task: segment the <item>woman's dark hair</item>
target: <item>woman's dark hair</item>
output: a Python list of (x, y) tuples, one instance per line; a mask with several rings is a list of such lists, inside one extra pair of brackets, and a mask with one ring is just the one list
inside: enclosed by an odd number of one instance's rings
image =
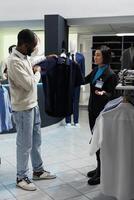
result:
[(27, 29), (25, 29), (21, 30), (18, 34), (18, 46), (19, 46), (25, 43), (30, 44), (34, 44), (34, 42), (36, 46), (37, 41), (37, 37), (35, 33), (31, 30)]
[(111, 61), (111, 51), (109, 47), (105, 45), (103, 45), (97, 48), (96, 49), (96, 50), (100, 50), (102, 54), (103, 60), (103, 64), (109, 64)]

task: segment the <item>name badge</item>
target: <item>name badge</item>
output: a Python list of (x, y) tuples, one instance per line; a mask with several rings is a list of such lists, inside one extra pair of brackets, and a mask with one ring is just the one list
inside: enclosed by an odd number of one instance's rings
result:
[(95, 86), (96, 87), (100, 89), (102, 89), (104, 82), (101, 80), (97, 80)]

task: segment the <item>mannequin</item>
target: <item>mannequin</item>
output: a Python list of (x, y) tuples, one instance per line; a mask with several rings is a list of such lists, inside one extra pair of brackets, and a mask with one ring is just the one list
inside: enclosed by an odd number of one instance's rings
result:
[[(65, 120), (66, 124), (66, 127), (75, 127), (79, 128), (80, 127), (79, 120), (79, 106), (80, 90), (80, 86), (78, 86), (74, 88), (73, 95), (73, 124), (71, 121), (71, 116), (66, 116)], [(71, 44), (70, 47), (70, 59), (72, 59), (72, 61), (77, 62), (79, 65), (80, 66), (83, 77), (85, 77), (85, 59), (83, 55), (83, 54), (80, 53), (76, 51), (76, 46), (73, 44)]]

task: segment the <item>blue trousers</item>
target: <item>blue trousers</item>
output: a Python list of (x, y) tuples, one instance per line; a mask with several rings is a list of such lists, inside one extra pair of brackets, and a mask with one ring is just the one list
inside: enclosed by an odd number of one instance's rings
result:
[[(80, 86), (76, 87), (75, 86), (73, 93), (73, 120), (74, 124), (78, 123), (79, 119), (79, 105), (80, 91)], [(71, 114), (70, 116), (66, 116), (66, 120), (65, 118), (66, 123), (71, 123)]]
[(31, 156), (31, 159), (33, 170), (34, 171), (38, 172), (43, 170), (43, 162), (41, 156), (40, 150), (41, 144), (41, 122), (40, 118), (39, 107), (37, 106), (33, 108), (25, 111), (18, 111), (13, 112), (14, 121), (15, 121), (17, 133), (16, 146), (17, 144), (17, 153), (16, 151), (17, 157), (17, 176), (20, 180), (21, 179), (28, 176), (29, 168), (28, 166), (29, 156)]

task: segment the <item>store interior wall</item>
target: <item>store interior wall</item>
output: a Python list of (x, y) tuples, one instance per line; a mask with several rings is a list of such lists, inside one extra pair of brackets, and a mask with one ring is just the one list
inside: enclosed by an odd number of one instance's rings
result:
[[(1, 61), (5, 60), (8, 56), (8, 50), (9, 46), (14, 45), (12, 44), (17, 44), (17, 36), (18, 32), (22, 29), (18, 30), (12, 30), (8, 29), (5, 31), (0, 32), (0, 61)], [(35, 31), (35, 32), (37, 35), (39, 39), (39, 54), (45, 53), (44, 52), (44, 31)]]

